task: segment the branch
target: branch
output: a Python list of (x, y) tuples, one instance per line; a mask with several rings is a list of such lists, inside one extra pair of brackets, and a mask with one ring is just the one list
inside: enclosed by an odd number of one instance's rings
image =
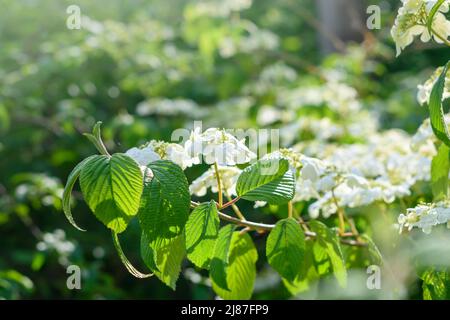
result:
[[(233, 223), (240, 226), (247, 227), (252, 229), (265, 231), (269, 231), (275, 228), (275, 224), (267, 224), (254, 222), (246, 220), (241, 220), (218, 211), (219, 218), (226, 221)], [(341, 243), (344, 244), (354, 246), (359, 246), (364, 247), (368, 245), (366, 243), (360, 242), (354, 240), (350, 240), (340, 239)], [(318, 237), (315, 232), (308, 231), (304, 231), (305, 236), (312, 238)], [(191, 207), (196, 208), (199, 204), (197, 203), (191, 200)], [(348, 236), (347, 234), (342, 236)]]

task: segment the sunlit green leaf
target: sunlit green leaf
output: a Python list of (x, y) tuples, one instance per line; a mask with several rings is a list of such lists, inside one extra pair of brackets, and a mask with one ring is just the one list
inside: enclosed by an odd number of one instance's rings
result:
[(95, 216), (109, 228), (118, 233), (124, 231), (131, 217), (135, 215), (138, 210), (143, 187), (143, 180), (141, 170), (135, 161), (129, 157), (123, 154), (115, 154), (111, 157), (104, 155), (97, 155), (92, 157), (85, 163), (81, 169), (80, 178), (80, 183), (84, 198)]
[(238, 231), (234, 231), (231, 241), (228, 264), (226, 268), (226, 282), (229, 290), (224, 289), (214, 282), (214, 278), (212, 278), (212, 286), (214, 290), (221, 298), (229, 300), (234, 299), (242, 300), (251, 298), (256, 276), (256, 268), (255, 264), (257, 260), (258, 256), (256, 249), (251, 238), (247, 233), (242, 235)]
[(329, 259), (335, 276), (339, 283), (342, 287), (346, 287), (347, 281), (347, 273), (345, 263), (342, 252), (340, 246), (339, 240), (336, 234), (325, 225), (316, 220), (310, 222), (310, 226), (311, 230), (315, 232), (317, 236), (316, 237), (317, 244), (324, 249)]
[(194, 209), (190, 215), (186, 224), (186, 247), (188, 259), (194, 263), (197, 266), (201, 268), (208, 268), (210, 260), (214, 252), (214, 248), (219, 229), (219, 220), (216, 203), (212, 201), (210, 202), (201, 204)]
[(305, 236), (299, 224), (292, 218), (282, 220), (278, 221), (274, 228), (270, 233), (267, 239), (266, 250), (266, 255), (269, 263), (281, 276), (289, 281), (294, 281), (301, 269), (304, 257), (305, 249)]
[(238, 179), (236, 188), (238, 195), (247, 200), (254, 201), (265, 201), (271, 204), (282, 204), (288, 202), (293, 198), (295, 189), (295, 179), (291, 170), (289, 170), (289, 165), (288, 160), (281, 158), (270, 158), (266, 159), (262, 159), (244, 169)]

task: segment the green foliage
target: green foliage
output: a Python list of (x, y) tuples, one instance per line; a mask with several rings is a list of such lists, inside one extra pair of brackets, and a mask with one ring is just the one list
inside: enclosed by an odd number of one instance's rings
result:
[(336, 234), (325, 225), (318, 221), (311, 221), (310, 226), (311, 230), (315, 232), (317, 237), (317, 242), (318, 246), (324, 250), (330, 263), (334, 274), (339, 283), (342, 287), (346, 287), (347, 283), (347, 273), (345, 263), (341, 249), (339, 239)]
[[(145, 173), (146, 179), (144, 183), (144, 189), (138, 216), (142, 231), (141, 242), (141, 255), (146, 264), (155, 274), (158, 278), (174, 290), (181, 268), (181, 263), (186, 254), (185, 247), (185, 242), (184, 229), (189, 211), (190, 202), (190, 198), (187, 181), (181, 168), (172, 162), (164, 160), (160, 160), (149, 164)], [(148, 176), (153, 175), (151, 179)]]
[(72, 225), (77, 229), (81, 231), (86, 231), (79, 227), (75, 222), (72, 216), (70, 202), (72, 190), (80, 174), (82, 169), (86, 163), (96, 156), (90, 156), (75, 166), (75, 167), (69, 175), (67, 179), (67, 182), (63, 192), (62, 203), (63, 210), (67, 218)]
[(219, 220), (216, 203), (213, 200), (209, 202), (201, 204), (194, 209), (190, 215), (186, 224), (186, 247), (188, 259), (194, 263), (198, 268), (208, 268), (211, 259), (214, 253), (214, 249), (219, 230)]
[(256, 268), (255, 264), (258, 258), (258, 254), (251, 238), (247, 233), (242, 235), (236, 230), (232, 235), (228, 256), (228, 262), (225, 269), (227, 286), (228, 290), (223, 288), (217, 283), (215, 282), (215, 278), (212, 278), (212, 287), (217, 294), (224, 299), (237, 299), (242, 300), (251, 298), (256, 275)]
[[(130, 250), (125, 257), (116, 232), (127, 230), (119, 235), (124, 248), (134, 248), (139, 237), (142, 241), (141, 256), (145, 263), (164, 283), (173, 288), (185, 256), (209, 269), (209, 275), (222, 296), (236, 297), (235, 292), (249, 293), (233, 283), (228, 287), (227, 278), (238, 277), (228, 273), (232, 258), (230, 245), (237, 227), (229, 224), (220, 229), (216, 241), (207, 238), (218, 217), (210, 220), (194, 251), (211, 261), (190, 257), (188, 243), (190, 221), (195, 215), (188, 216), (189, 198), (186, 181), (199, 177), (199, 169), (186, 170), (187, 179), (176, 167), (154, 164), (144, 176), (146, 191), (139, 195), (136, 165), (119, 153), (131, 146), (137, 146), (151, 139), (167, 139), (176, 128), (186, 127), (194, 119), (202, 119), (206, 125), (248, 128), (266, 126), (259, 123), (258, 113), (264, 106), (271, 105), (284, 116), (269, 126), (285, 129), (285, 119), (295, 115), (309, 123), (311, 113), (319, 120), (329, 114), (330, 123), (325, 129), (346, 128), (344, 137), (323, 138), (337, 145), (355, 141), (351, 133), (356, 118), (332, 110), (327, 106), (285, 106), (278, 94), (323, 84), (323, 70), (339, 71), (339, 78), (356, 89), (362, 105), (380, 112), (383, 128), (398, 127), (412, 133), (426, 114), (426, 109), (417, 108), (414, 96), (415, 86), (426, 77), (417, 70), (443, 63), (449, 52), (435, 48), (403, 57), (398, 63), (392, 60), (391, 40), (382, 39), (390, 32), (379, 32), (370, 46), (347, 47), (346, 54), (319, 55), (317, 31), (300, 13), (315, 16), (313, 0), (279, 1), (260, 0), (241, 12), (232, 10), (230, 15), (200, 9), (196, 1), (174, 0), (170, 7), (163, 1), (130, 0), (125, 7), (122, 1), (78, 1), (83, 13), (92, 20), (80, 30), (68, 31), (65, 25), (67, 1), (38, 0), (25, 2), (7, 1), (0, 13), (0, 173), (0, 232), (3, 236), (0, 275), (0, 298), (157, 298), (213, 298), (213, 293), (201, 285), (187, 286), (184, 281), (176, 294), (158, 282), (134, 281), (117, 275), (119, 258), (111, 253), (115, 246), (124, 265), (135, 276), (144, 275), (130, 264), (138, 257)], [(104, 232), (79, 233), (61, 222), (60, 205), (71, 225), (82, 231), (72, 217), (71, 204), (81, 197), (75, 185), (85, 166), (91, 160), (85, 179), (91, 187), (102, 183), (111, 190), (99, 195), (112, 201), (96, 213), (113, 231), (113, 241), (106, 242)], [(328, 253), (329, 247), (318, 239), (309, 238), (306, 242), (303, 261), (299, 266), (300, 271), (293, 281), (282, 280), (292, 294), (314, 289), (322, 277), (335, 270)], [(256, 164), (246, 170), (242, 199), (263, 200), (276, 204), (286, 203), (293, 195), (293, 177), (288, 170), (266, 177), (251, 173)], [(74, 250), (66, 254), (54, 249), (36, 250), (45, 235), (56, 229), (63, 229)], [(84, 271), (82, 291), (69, 291), (66, 287), (65, 262), (80, 265)], [(381, 260), (381, 254), (371, 240), (361, 236), (368, 247), (344, 247), (363, 257), (366, 263), (369, 252), (375, 265)], [(104, 128), (104, 144), (100, 136), (100, 122), (87, 137), (103, 155), (89, 157), (93, 149), (81, 135), (95, 124), (95, 119), (102, 119), (109, 124)], [(445, 169), (435, 158), (432, 177), (438, 177), (432, 191), (445, 190)], [(102, 200), (82, 188), (83, 196), (88, 198), (89, 208), (77, 200), (76, 217), (89, 212), (90, 204)], [(261, 221), (272, 224), (285, 213), (278, 206), (262, 211), (276, 213), (261, 216)], [(426, 192), (419, 195), (413, 194), (402, 199), (408, 206), (432, 198), (426, 187)], [(443, 296), (432, 291), (441, 282), (427, 278), (422, 289), (426, 296)], [(390, 227), (400, 205), (396, 200), (383, 216)], [(315, 133), (308, 129), (296, 136), (305, 146), (315, 138)], [(243, 203), (241, 209), (249, 219), (260, 219), (251, 204)], [(379, 207), (351, 209), (356, 218), (372, 210), (380, 217)], [(252, 296), (258, 298), (276, 297), (278, 290), (266, 290)], [(96, 230), (98, 223), (93, 219), (83, 219), (83, 229)], [(258, 252), (264, 252), (264, 235), (256, 235), (255, 245)], [(437, 97), (430, 106), (434, 114), (445, 105)], [(113, 171), (106, 147), (122, 166)], [(131, 189), (126, 181), (114, 194), (113, 184), (131, 176)], [(132, 223), (137, 203), (146, 213), (138, 212), (140, 225)], [(382, 232), (366, 224), (357, 227), (362, 232)], [(393, 250), (390, 240), (380, 241), (380, 248)], [(309, 203), (303, 201), (297, 209), (302, 217)], [(389, 21), (393, 12), (383, 11), (383, 21)], [(345, 259), (348, 268), (360, 265)], [(277, 43), (274, 47), (259, 46), (270, 42)], [(254, 236), (257, 231), (253, 230), (243, 237)], [(432, 116), (433, 125), (442, 120)], [(413, 188), (424, 189), (419, 181)], [(178, 104), (192, 106), (188, 108), (177, 108)], [(165, 107), (152, 109), (158, 103)], [(63, 192), (61, 181), (67, 181)], [(95, 174), (105, 175), (97, 180)]]
[(435, 83), (433, 87), (430, 95), (429, 108), (431, 125), (434, 133), (438, 139), (442, 141), (446, 145), (450, 148), (450, 138), (447, 125), (445, 121), (443, 108), (443, 104), (442, 99), (444, 91), (446, 75), (450, 65), (449, 61), (444, 68), (441, 74), (438, 79)]
[(299, 271), (294, 280), (290, 281), (284, 278), (282, 280), (284, 285), (289, 292), (293, 295), (309, 290), (315, 286), (320, 277), (316, 266), (314, 252), (313, 248), (315, 244), (315, 242), (311, 240), (305, 242), (305, 253), (303, 261), (299, 267)]
[(294, 176), (291, 170), (289, 170), (289, 161), (283, 158), (271, 158), (267, 159), (262, 159), (251, 165), (244, 170), (239, 177), (236, 188), (238, 195), (244, 199), (252, 201), (266, 201), (271, 204), (282, 204), (291, 200), (294, 196), (295, 182)]
[(369, 257), (370, 264), (376, 265), (379, 266), (383, 265), (383, 258), (381, 253), (379, 249), (374, 242), (367, 234), (360, 235), (367, 245), (367, 250)]
[[(148, 165), (148, 169), (145, 173), (146, 177), (143, 194), (138, 215), (139, 221), (142, 229), (149, 237), (150, 241), (160, 238), (164, 238), (168, 239), (180, 235), (183, 230), (188, 217), (190, 202), (190, 197), (187, 180), (181, 168), (172, 162), (165, 160), (158, 160)], [(153, 174), (153, 178), (149, 179), (150, 174)]]
[(181, 269), (181, 263), (186, 255), (185, 246), (185, 237), (183, 233), (170, 238), (160, 237), (152, 240), (145, 232), (142, 232), (141, 241), (141, 256), (146, 264), (162, 282), (174, 290), (176, 289), (176, 285)]
[(449, 273), (444, 270), (437, 270), (434, 268), (429, 268), (421, 274), (423, 294), (423, 298), (426, 300), (446, 300), (450, 298), (450, 293), (448, 288), (450, 288), (450, 278)]
[(143, 189), (143, 181), (141, 172), (139, 167), (134, 160), (123, 154), (115, 154), (111, 156), (101, 155), (94, 156), (87, 161), (81, 169), (80, 178), (80, 185), (85, 199), (90, 208), (97, 218), (109, 228), (117, 233), (123, 232), (126, 228), (130, 218), (136, 214), (139, 208), (140, 197)]
[(438, 154), (432, 159), (431, 168), (431, 185), (433, 196), (435, 200), (439, 200), (447, 197), (448, 193), (448, 179), (450, 167), (450, 150), (448, 146), (444, 144), (441, 144), (438, 150)]
[(234, 225), (229, 224), (219, 230), (217, 239), (215, 243), (213, 255), (210, 265), (210, 270), (209, 274), (212, 281), (217, 287), (228, 291), (230, 290), (227, 283), (227, 266), (229, 262), (230, 245), (235, 229)]
[(266, 255), (269, 263), (282, 277), (291, 282), (295, 280), (301, 269), (305, 253), (305, 239), (304, 234), (299, 224), (293, 218), (289, 218), (278, 221), (274, 229), (270, 233), (267, 239), (266, 250)]

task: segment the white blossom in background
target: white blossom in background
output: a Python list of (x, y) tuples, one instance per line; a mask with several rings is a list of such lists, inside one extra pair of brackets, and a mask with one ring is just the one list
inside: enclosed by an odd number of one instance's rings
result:
[[(430, 95), (433, 87), (436, 81), (439, 77), (443, 71), (443, 67), (438, 67), (434, 72), (428, 80), (424, 83), (418, 85), (418, 89), (417, 98), (418, 101), (421, 105), (428, 104), (430, 99)], [(447, 73), (445, 81), (443, 96), (443, 100), (450, 98), (450, 73)]]
[[(192, 182), (189, 188), (190, 189), (190, 193), (196, 196), (201, 197), (206, 195), (208, 189), (211, 189), (212, 192), (217, 193), (218, 192), (218, 188), (215, 170), (213, 166), (204, 173), (199, 177)], [(241, 172), (241, 170), (235, 167), (225, 166), (218, 166), (218, 171), (220, 176), (222, 187), (226, 195), (233, 196), (237, 195), (236, 192), (236, 186), (237, 180)]]
[[(401, 52), (415, 40), (413, 39), (419, 35), (422, 42), (427, 42), (431, 40), (431, 38), (438, 43), (443, 43), (443, 40), (439, 38), (436, 34), (431, 35), (427, 26), (427, 22), (430, 12), (437, 0), (402, 0), (403, 5), (398, 11), (394, 26), (391, 30), (391, 34), (396, 44), (397, 57)], [(444, 14), (449, 11), (449, 5), (450, 1), (446, 0), (440, 7), (434, 17), (432, 23), (432, 29), (442, 38), (447, 39), (450, 35), (450, 21), (447, 20)]]
[(361, 107), (356, 90), (344, 83), (337, 81), (331, 80), (320, 86), (313, 86), (294, 89), (288, 89), (280, 90), (277, 96), (278, 105), (285, 106), (290, 109), (298, 109), (307, 106), (318, 106), (325, 105), (334, 111), (344, 113), (356, 112), (362, 109)]
[(42, 240), (37, 243), (36, 247), (38, 251), (48, 251), (55, 250), (59, 257), (59, 262), (63, 265), (67, 265), (69, 261), (68, 259), (70, 255), (74, 252), (75, 248), (75, 244), (72, 242), (66, 239), (66, 235), (64, 231), (60, 229), (57, 229), (52, 232), (47, 232), (42, 235)]
[(137, 105), (136, 109), (136, 113), (141, 116), (146, 116), (155, 114), (159, 115), (170, 116), (184, 115), (194, 119), (200, 118), (205, 116), (208, 112), (206, 108), (201, 108), (198, 104), (191, 100), (183, 99), (154, 98), (142, 102)]
[(198, 157), (203, 156), (204, 161), (208, 164), (212, 164), (216, 163), (222, 166), (232, 166), (239, 164), (247, 163), (256, 158), (255, 154), (247, 148), (244, 140), (239, 140), (234, 136), (223, 129), (213, 128), (209, 128), (201, 134), (198, 128), (192, 132), (190, 138), (185, 144), (186, 153), (190, 155), (191, 159), (198, 159)]
[(410, 231), (414, 228), (420, 228), (423, 232), (427, 234), (431, 233), (433, 227), (442, 224), (446, 224), (450, 229), (450, 203), (447, 201), (440, 201), (440, 202), (428, 204), (420, 204), (413, 208), (408, 208), (405, 214), (400, 214), (398, 218), (398, 227), (400, 232), (405, 229)]
[[(430, 181), (430, 174), (431, 160), (436, 153), (432, 132), (428, 132), (425, 122), (413, 138), (401, 130), (388, 130), (381, 133), (375, 133), (367, 138), (367, 142), (344, 145), (335, 144), (318, 141), (304, 142), (297, 145), (292, 149), (283, 149), (278, 152), (290, 160), (291, 165), (297, 170), (296, 191), (294, 202), (317, 200), (309, 206), (310, 217), (317, 218), (321, 213), (325, 218), (337, 212), (337, 207), (356, 208), (378, 202), (392, 203), (397, 199), (410, 195), (411, 189), (418, 181)], [(422, 134), (423, 138), (418, 137)]]

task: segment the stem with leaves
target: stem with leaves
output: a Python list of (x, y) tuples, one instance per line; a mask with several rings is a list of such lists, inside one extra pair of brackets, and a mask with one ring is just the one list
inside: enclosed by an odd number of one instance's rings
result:
[[(218, 214), (219, 218), (225, 221), (247, 228), (250, 230), (255, 230), (259, 232), (266, 232), (270, 231), (275, 228), (275, 224), (268, 224), (253, 222), (254, 221), (243, 220), (230, 216), (219, 211)], [(368, 245), (366, 243), (354, 240), (343, 239), (341, 238), (348, 237), (353, 237), (353, 234), (339, 234), (340, 238), (341, 236), (340, 242), (345, 245), (364, 247)], [(317, 236), (315, 232), (305, 231), (305, 236), (312, 238), (314, 238)], [(191, 207), (194, 208), (200, 204), (191, 200)]]

